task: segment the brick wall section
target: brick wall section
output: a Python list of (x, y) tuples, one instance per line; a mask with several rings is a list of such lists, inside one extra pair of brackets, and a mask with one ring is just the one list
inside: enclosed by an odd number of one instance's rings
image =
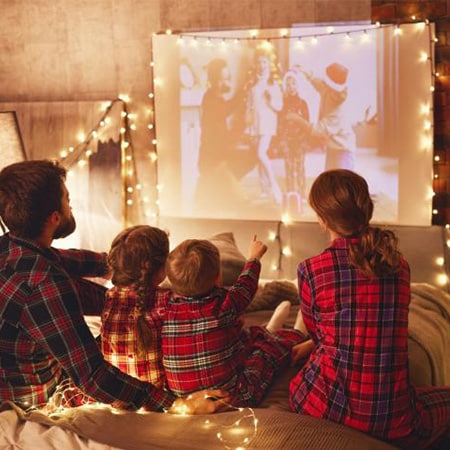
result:
[(371, 4), (372, 22), (397, 23), (411, 22), (414, 15), (417, 21), (427, 19), (435, 24), (438, 41), (435, 45), (435, 70), (439, 76), (435, 78), (434, 107), (434, 156), (439, 156), (439, 161), (434, 161), (434, 173), (438, 177), (434, 179), (433, 186), (435, 194), (433, 201), (433, 208), (439, 212), (433, 215), (433, 224), (438, 225), (450, 224), (450, 0), (409, 1), (405, 0), (390, 1), (372, 0)]

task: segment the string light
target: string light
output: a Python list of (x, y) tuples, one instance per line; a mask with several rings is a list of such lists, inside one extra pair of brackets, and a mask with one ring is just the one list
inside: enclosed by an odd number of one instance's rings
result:
[[(221, 399), (214, 400), (221, 403), (226, 407), (228, 411), (216, 415), (207, 419), (203, 423), (204, 427), (208, 430), (215, 433), (216, 438), (223, 444), (226, 449), (242, 450), (248, 447), (257, 434), (258, 428), (258, 420), (254, 410), (249, 407), (236, 407)], [(169, 410), (165, 410), (164, 413), (169, 413), (183, 417), (189, 416), (189, 406), (185, 403), (181, 403), (173, 406)], [(186, 398), (190, 399), (190, 395)]]

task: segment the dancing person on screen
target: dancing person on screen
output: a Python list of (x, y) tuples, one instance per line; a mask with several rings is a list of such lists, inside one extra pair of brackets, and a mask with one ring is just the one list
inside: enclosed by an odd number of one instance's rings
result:
[(397, 248), (397, 239), (392, 231), (370, 225), (373, 206), (366, 181), (354, 172), (342, 169), (323, 172), (313, 183), (309, 196), (310, 205), (316, 213), (320, 223), (330, 234), (330, 244), (323, 252), (300, 263), (298, 267), (298, 281), (302, 317), (309, 333), (317, 345), (304, 366), (290, 383), (290, 406), (296, 412), (330, 420), (364, 432), (398, 447), (417, 450), (424, 449), (442, 437), (450, 439), (450, 387), (414, 388), (409, 381), (408, 354), (408, 310), (411, 297), (409, 265)]
[(161, 333), (162, 323), (157, 309), (164, 308), (164, 294), (168, 291), (157, 286), (166, 278), (165, 265), (169, 250), (169, 241), (167, 233), (158, 228), (145, 225), (137, 225), (125, 229), (114, 238), (108, 256), (108, 264), (111, 270), (113, 287), (107, 290), (105, 304), (101, 317), (102, 321), (101, 332), (101, 348), (105, 359), (125, 373), (159, 387), (165, 387), (164, 370), (162, 364)]
[(306, 132), (309, 134), (311, 140), (316, 140), (318, 144), (324, 147), (326, 152), (325, 170), (341, 168), (352, 170), (354, 169), (354, 161), (356, 149), (356, 137), (348, 116), (345, 109), (348, 92), (347, 80), (348, 76), (348, 69), (344, 65), (337, 63), (332, 63), (326, 67), (324, 77), (319, 77), (315, 76), (310, 72), (302, 71), (306, 78), (320, 95), (320, 104), (319, 109), (318, 122), (313, 125), (305, 121), (300, 122)]
[(84, 320), (84, 314), (100, 314), (104, 301), (104, 289), (82, 281), (82, 277), (104, 276), (107, 272), (106, 254), (83, 250), (62, 250), (51, 247), (53, 240), (70, 235), (76, 227), (65, 182), (66, 170), (61, 166), (48, 160), (36, 160), (16, 163), (3, 168), (0, 174), (0, 220), (9, 230), (0, 239), (0, 402), (11, 401), (26, 409), (44, 406), (62, 381), (69, 379), (76, 387), (95, 400), (125, 409), (169, 410), (176, 411), (180, 407), (192, 413), (214, 412), (220, 405), (206, 398), (209, 394), (216, 395), (216, 391), (196, 393), (189, 399), (177, 399), (173, 394), (125, 374), (105, 360), (95, 339)]
[(289, 312), (290, 302), (282, 302), (276, 310), (265, 328), (256, 326), (244, 329), (241, 316), (253, 297), (257, 288), (261, 266), (260, 259), (268, 248), (255, 237), (250, 246), (248, 259), (236, 283), (228, 290), (221, 287), (220, 258), (218, 248), (209, 241), (192, 239), (183, 242), (170, 253), (167, 262), (167, 275), (174, 292), (168, 303), (162, 334), (163, 362), (169, 388), (178, 395), (187, 395), (200, 389), (215, 388), (225, 389), (229, 392), (233, 406), (255, 406), (259, 404), (277, 374), (291, 363), (296, 363), (311, 351), (312, 341), (298, 330), (281, 328)]
[(272, 48), (262, 47), (256, 49), (254, 57), (255, 65), (254, 73), (248, 89), (247, 98), (247, 132), (256, 142), (258, 161), (258, 170), (261, 187), (261, 196), (267, 198), (270, 194), (278, 205), (282, 203), (282, 192), (277, 180), (268, 153), (272, 139), (277, 134), (278, 114), (282, 107), (283, 101), (275, 52)]
[(286, 180), (286, 192), (297, 193), (303, 201), (306, 197), (305, 160), (305, 154), (308, 144), (305, 132), (298, 121), (302, 119), (309, 122), (309, 110), (306, 101), (300, 96), (298, 76), (294, 70), (288, 70), (283, 77), (283, 107), (279, 115), (279, 137), (284, 153)]
[(234, 168), (236, 163), (233, 159), (234, 151), (236, 144), (234, 136), (230, 129), (229, 121), (233, 114), (242, 102), (242, 95), (236, 94), (231, 97), (231, 74), (227, 61), (221, 58), (213, 58), (206, 67), (208, 87), (202, 99), (200, 114), (200, 143), (198, 161), (198, 169), (199, 175), (196, 188), (194, 204), (197, 212), (211, 212), (211, 206), (220, 204), (222, 208), (234, 210), (243, 197)]

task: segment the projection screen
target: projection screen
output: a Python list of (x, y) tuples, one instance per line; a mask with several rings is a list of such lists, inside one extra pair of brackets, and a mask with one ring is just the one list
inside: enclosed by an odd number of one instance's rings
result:
[(353, 170), (366, 178), (375, 204), (374, 221), (378, 223), (428, 226), (431, 222), (432, 180), (432, 155), (433, 24), (417, 23), (396, 25), (359, 25), (332, 27), (298, 27), (287, 30), (238, 30), (177, 35), (163, 34), (153, 36), (155, 116), (158, 159), (159, 205), (161, 216), (266, 220), (316, 221), (316, 217), (307, 202), (308, 191), (315, 177), (324, 170), (338, 167)]

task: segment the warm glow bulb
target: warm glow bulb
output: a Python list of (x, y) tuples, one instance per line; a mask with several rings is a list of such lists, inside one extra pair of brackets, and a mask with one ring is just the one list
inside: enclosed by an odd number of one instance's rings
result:
[(80, 132), (79, 134), (78, 132), (77, 138), (78, 142), (82, 143), (83, 142), (85, 141), (86, 137), (84, 133)]
[(290, 247), (286, 246), (282, 249), (282, 253), (284, 256), (288, 256), (288, 257), (292, 255), (292, 251), (291, 251)]
[(445, 274), (439, 274), (437, 277), (437, 283), (441, 286), (445, 286), (448, 282), (448, 276)]
[(444, 264), (444, 257), (440, 256), (442, 257), (437, 257), (436, 260), (436, 264), (439, 266), (443, 266)]
[(275, 240), (277, 235), (276, 234), (274, 231), (269, 231), (268, 236), (269, 241), (273, 241)]
[(118, 98), (124, 102), (127, 103), (131, 100), (130, 99), (129, 95), (125, 94), (119, 94)]
[(292, 222), (292, 220), (290, 216), (288, 216), (290, 215), (286, 213), (284, 214), (283, 214), (281, 218), (281, 222), (286, 225), (287, 225)]
[(66, 150), (62, 150), (59, 154), (61, 158), (66, 158), (68, 156), (68, 152)]
[(327, 33), (332, 34), (334, 31), (334, 27), (330, 26), (329, 26), (326, 28), (327, 32)]

